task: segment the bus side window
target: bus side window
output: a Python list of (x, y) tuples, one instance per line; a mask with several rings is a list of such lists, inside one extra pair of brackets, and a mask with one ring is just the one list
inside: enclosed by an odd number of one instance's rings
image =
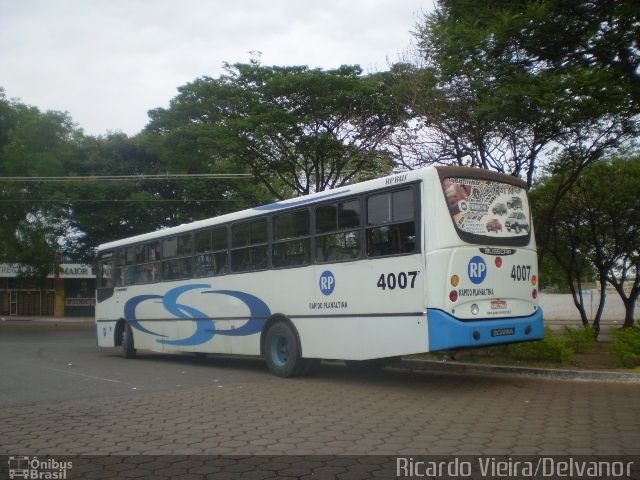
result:
[(306, 209), (275, 216), (273, 220), (273, 232), (272, 259), (273, 267), (277, 268), (307, 265), (310, 263), (310, 212)]
[(163, 251), (162, 274), (163, 280), (174, 280), (188, 278), (192, 276), (193, 235), (189, 234), (168, 238), (163, 241)]
[(231, 266), (232, 271), (237, 272), (242, 272), (256, 270), (262, 270), (267, 268), (267, 243), (268, 239), (267, 222), (265, 218), (258, 219), (233, 225), (232, 227)]
[(116, 287), (124, 286), (124, 273), (125, 253), (124, 249), (121, 248), (116, 250), (115, 254), (114, 267), (114, 277), (113, 282)]
[(411, 188), (373, 195), (367, 198), (367, 256), (372, 257), (413, 253), (416, 247), (416, 228), (415, 213), (414, 190)]
[(141, 284), (154, 283), (160, 280), (160, 261), (159, 263), (161, 242), (159, 241), (155, 241), (147, 244), (140, 245), (136, 247), (136, 260), (137, 264), (135, 268), (135, 284)]
[(315, 249), (316, 261), (321, 262), (336, 262), (352, 260), (360, 258), (360, 203), (358, 199), (316, 207), (316, 245)]
[(136, 251), (136, 247), (132, 246), (126, 247), (125, 252), (124, 280), (123, 285), (127, 286), (131, 285), (135, 283), (136, 271), (136, 257), (135, 255)]
[(194, 276), (199, 277), (213, 275), (218, 275), (226, 273), (228, 269), (227, 238), (227, 227), (220, 227), (214, 229), (202, 231), (195, 234)]
[(107, 253), (102, 255), (99, 264), (99, 270), (98, 288), (109, 288), (114, 286), (113, 271), (113, 253)]

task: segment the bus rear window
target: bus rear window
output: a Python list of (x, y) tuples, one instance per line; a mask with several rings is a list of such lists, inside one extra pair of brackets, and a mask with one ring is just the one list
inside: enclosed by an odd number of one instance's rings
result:
[(531, 229), (531, 220), (527, 194), (525, 189), (517, 186), (492, 180), (469, 178), (450, 177), (443, 179), (443, 187), (450, 214), (456, 228), (462, 239), (468, 242), (482, 244), (491, 243), (509, 245), (523, 245), (528, 243)]

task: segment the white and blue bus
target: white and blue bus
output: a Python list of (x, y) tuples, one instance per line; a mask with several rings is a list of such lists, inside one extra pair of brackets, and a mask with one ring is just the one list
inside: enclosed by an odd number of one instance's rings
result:
[(96, 317), (98, 344), (102, 347), (122, 347), (125, 357), (133, 357), (138, 349), (166, 352), (195, 352), (263, 356), (272, 373), (284, 377), (301, 373), (316, 359), (371, 360), (432, 351), (535, 340), (543, 337), (543, 314), (538, 304), (536, 248), (525, 184), (517, 178), (480, 169), (456, 167), (429, 167), (187, 224), (100, 245), (98, 249), (98, 275)]

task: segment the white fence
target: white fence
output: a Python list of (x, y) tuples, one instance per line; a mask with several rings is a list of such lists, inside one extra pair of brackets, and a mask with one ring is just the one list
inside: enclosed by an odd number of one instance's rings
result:
[[(558, 294), (540, 293), (540, 305), (543, 309), (545, 322), (548, 325), (581, 325), (580, 315), (574, 304), (571, 294)], [(602, 319), (602, 324), (613, 325), (622, 325), (625, 314), (624, 305), (618, 294), (614, 292), (607, 292), (605, 307)], [(594, 290), (584, 291), (585, 308), (588, 318), (592, 320), (598, 308), (599, 296), (598, 292)], [(636, 305), (635, 317), (636, 321), (640, 318), (640, 301)]]

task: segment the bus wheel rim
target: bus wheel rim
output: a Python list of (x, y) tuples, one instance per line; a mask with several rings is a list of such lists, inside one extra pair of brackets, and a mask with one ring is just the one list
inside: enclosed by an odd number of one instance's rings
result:
[(273, 339), (271, 347), (271, 355), (273, 360), (275, 364), (279, 366), (283, 366), (287, 364), (289, 355), (289, 346), (287, 338), (281, 335), (278, 335)]

